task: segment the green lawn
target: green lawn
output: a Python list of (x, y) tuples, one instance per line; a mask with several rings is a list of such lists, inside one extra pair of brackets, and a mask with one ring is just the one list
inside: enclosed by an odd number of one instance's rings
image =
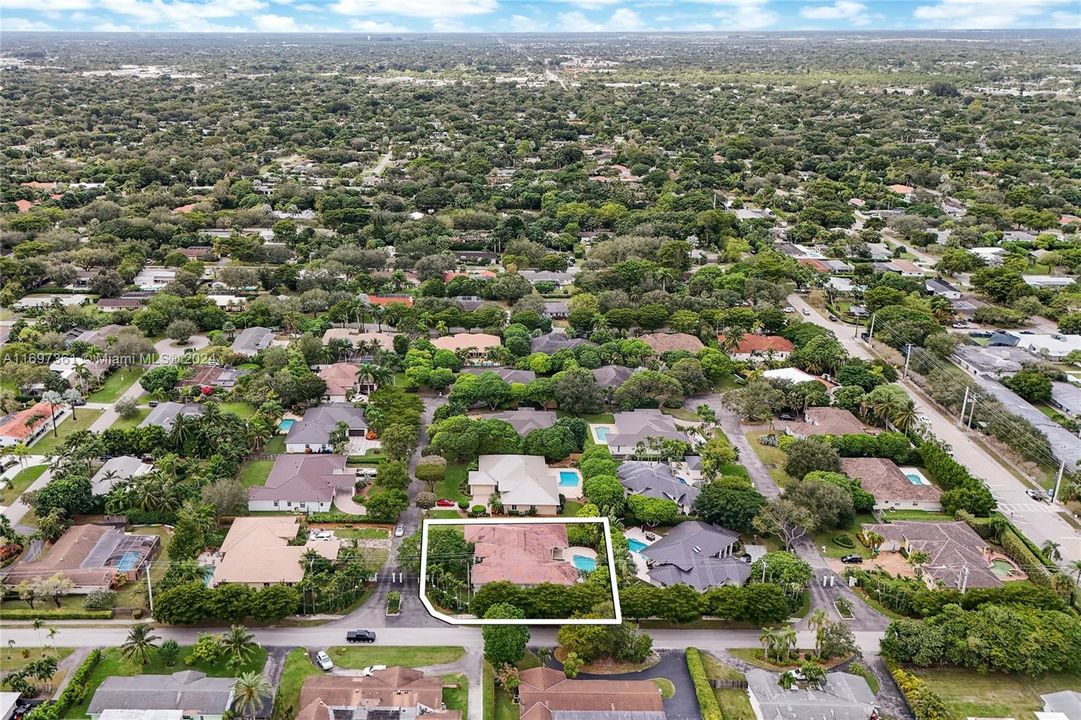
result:
[(275, 700), (273, 720), (292, 720), (297, 714), (299, 699), (303, 683), (310, 676), (322, 674), (320, 670), (312, 664), (306, 650), (301, 648), (294, 648), (287, 655), (279, 683)]
[(377, 527), (334, 527), (333, 531), (336, 537), (351, 539), (387, 539), (389, 535), (389, 531), (385, 528)]
[(100, 402), (105, 403), (114, 402), (135, 382), (143, 375), (145, 369), (140, 366), (127, 366), (116, 370), (107, 377), (101, 387), (87, 398), (88, 402)]
[(9, 505), (49, 468), (47, 465), (36, 465), (24, 468), (11, 479), (11, 485), (0, 492), (0, 504)]
[(251, 487), (264, 485), (270, 473), (275, 461), (271, 460), (248, 460), (242, 467), (239, 474), (239, 478), (245, 487)]
[(129, 418), (118, 418), (109, 429), (130, 429), (138, 426), (149, 414), (150, 408), (145, 406), (137, 408), (136, 414)]
[(412, 668), (450, 663), (459, 660), (464, 654), (464, 649), (459, 646), (419, 646), (407, 647), (371, 646), (367, 647), (351, 646), (332, 646), (327, 651), (336, 666), (357, 669), (376, 664), (383, 664), (389, 667), (398, 665)]
[[(714, 692), (720, 706), (724, 720), (754, 720), (755, 716), (750, 704), (747, 692), (741, 689), (716, 688)], [(704, 651), (701, 655), (706, 672), (710, 679), (731, 680), (744, 680), (745, 676), (734, 668), (721, 662)]]
[(588, 423), (597, 424), (611, 424), (615, 422), (615, 416), (611, 413), (602, 413), (576, 416), (571, 413), (561, 411), (557, 411), (557, 416), (562, 417), (578, 417)]
[(952, 522), (955, 518), (949, 514), (916, 510), (904, 509), (899, 510), (888, 510), (883, 513), (883, 518), (886, 522), (897, 521), (915, 521), (938, 522)]
[(745, 467), (738, 463), (726, 463), (720, 467), (720, 474), (723, 475), (741, 477), (749, 481), (750, 481), (749, 473)]
[(255, 408), (246, 402), (223, 402), (220, 406), (220, 410), (231, 412), (244, 419), (248, 418), (255, 414)]
[(777, 447), (763, 445), (759, 442), (759, 438), (768, 434), (768, 431), (747, 432), (747, 437), (755, 452), (766, 466), (771, 477), (778, 486), (784, 487), (795, 480), (785, 472), (784, 468), (787, 461), (787, 455)]
[(660, 677), (651, 679), (657, 685), (661, 692), (662, 698), (669, 699), (675, 695), (676, 689), (672, 681), (666, 678), (658, 678)]
[(1036, 711), (1043, 710), (1040, 694), (1064, 690), (1076, 690), (1081, 687), (1081, 675), (1065, 674), (1048, 674), (1034, 678), (1022, 675), (995, 673), (981, 674), (972, 670), (945, 668), (926, 669), (914, 668), (909, 670), (927, 682), (931, 689), (940, 696), (956, 717), (1011, 717), (1017, 720), (1034, 720)]
[(565, 517), (575, 517), (583, 505), (584, 503), (567, 499), (564, 506), (564, 510), (562, 514)]
[(267, 454), (284, 454), (286, 450), (285, 445), (285, 435), (275, 435), (264, 447), (263, 452)]
[[(129, 661), (122, 656), (119, 648), (105, 649), (101, 661), (91, 674), (86, 684), (87, 689), (83, 701), (71, 707), (66, 717), (75, 720), (84, 720), (87, 714), (87, 707), (98, 687), (108, 676), (126, 676), (171, 674), (178, 671), (190, 669), (200, 671), (211, 677), (234, 677), (238, 674), (227, 668), (227, 660), (223, 658), (213, 664), (197, 663), (188, 666), (184, 661), (191, 653), (191, 646), (182, 646), (178, 661), (174, 667), (166, 667), (155, 652), (149, 664), (142, 666)], [(262, 670), (267, 658), (267, 653), (265, 649), (257, 647), (250, 661), (240, 668), (239, 672), (257, 672)]]
[(51, 424), (45, 435), (31, 447), (33, 454), (51, 454), (55, 452), (69, 435), (77, 431), (87, 429), (100, 417), (103, 411), (83, 408), (79, 408), (75, 418), (62, 421), (57, 427), (57, 434), (54, 438)]
[[(59, 662), (74, 652), (72, 648), (44, 648), (26, 647), (17, 649), (10, 647), (5, 647), (0, 659), (0, 668), (5, 673), (16, 671), (30, 663), (49, 656), (56, 657)], [(41, 638), (45, 639), (45, 631), (41, 630)]]
[(443, 675), (443, 680), (445, 685), (452, 685), (457, 684), (457, 688), (452, 688), (444, 687), (442, 695), (447, 710), (456, 711), (460, 711), (463, 720), (467, 720), (469, 681), (468, 676), (464, 674), (452, 674)]
[(427, 512), (426, 517), (433, 519), (458, 519), (463, 517), (457, 510), (451, 509), (432, 509)]
[[(815, 545), (821, 550), (826, 557), (838, 559), (849, 554), (857, 554), (865, 558), (871, 557), (871, 551), (859, 541), (857, 536), (863, 524), (876, 523), (874, 515), (868, 514), (858, 514), (852, 524), (846, 528), (828, 530), (814, 534)], [(845, 547), (834, 542), (834, 538), (846, 534), (854, 543), (852, 548)]]
[(701, 422), (701, 419), (695, 411), (684, 408), (662, 408), (661, 410), (663, 414), (668, 415), (676, 419), (688, 422)]
[(472, 498), (462, 492), (460, 488), (468, 477), (469, 467), (464, 464), (453, 463), (447, 465), (447, 471), (444, 479), (436, 484), (435, 494), (439, 498), (444, 498), (452, 500), (456, 502), (468, 501)]

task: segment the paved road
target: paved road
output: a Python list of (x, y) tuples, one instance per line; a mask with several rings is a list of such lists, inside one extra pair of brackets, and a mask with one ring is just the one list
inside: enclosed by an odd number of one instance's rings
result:
[[(1003, 512), (1038, 546), (1049, 540), (1059, 542), (1064, 566), (1073, 560), (1081, 560), (1081, 534), (1057, 514), (1066, 510), (1060, 506), (1032, 501), (1025, 493), (1026, 487), (1009, 469), (974, 439), (974, 433), (958, 426), (956, 419), (948, 416), (935, 406), (911, 380), (902, 380), (901, 384), (909, 390), (918, 412), (929, 419), (935, 436), (952, 446), (954, 457), (976, 475), (985, 480)], [(811, 313), (802, 319), (832, 330), (852, 356), (870, 360), (875, 358), (865, 343), (857, 338), (853, 326), (828, 320), (797, 294), (789, 295), (788, 302), (799, 311), (807, 310)]]
[[(51, 470), (47, 469), (32, 483), (26, 489), (11, 505), (0, 510), (0, 514), (6, 517), (18, 531), (24, 534), (30, 534), (34, 530), (18, 526), (18, 524), (31, 509), (23, 502), (22, 497), (28, 492), (43, 488), (51, 480)], [(48, 463), (47, 455), (29, 455), (24, 458), (22, 462), (2, 474), (5, 480), (13, 477), (23, 469), (39, 465), (44, 465)]]

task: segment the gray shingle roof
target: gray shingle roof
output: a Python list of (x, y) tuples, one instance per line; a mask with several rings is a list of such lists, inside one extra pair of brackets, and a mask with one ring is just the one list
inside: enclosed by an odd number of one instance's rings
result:
[(357, 408), (350, 404), (342, 403), (330, 403), (309, 409), (301, 420), (296, 421), (290, 428), (285, 440), (286, 444), (325, 444), (339, 421), (345, 422), (352, 429), (361, 429), (367, 427), (363, 409)]
[(868, 720), (874, 711), (874, 696), (865, 680), (861, 677), (847, 673), (829, 673), (827, 683), (820, 689), (798, 689), (786, 690), (779, 685), (777, 675), (760, 669), (751, 669), (746, 672), (748, 688), (760, 708), (762, 720)]
[(616, 388), (623, 384), (637, 369), (618, 365), (606, 365), (595, 369), (592, 371), (597, 384), (603, 388)]
[(1069, 719), (1081, 718), (1081, 692), (1066, 690), (1041, 695), (1044, 705), (1043, 712), (1059, 712), (1065, 714)]
[(661, 463), (638, 461), (626, 461), (618, 467), (617, 474), (622, 483), (630, 492), (652, 498), (672, 500), (680, 505), (689, 508), (701, 492), (697, 488), (680, 481), (673, 473), (669, 465)]
[(210, 678), (201, 672), (188, 670), (166, 675), (144, 675), (129, 677), (112, 676), (105, 679), (94, 694), (87, 710), (88, 714), (97, 714), (107, 709), (177, 709), (188, 711), (193, 715), (223, 715), (232, 703), (234, 679), (230, 678)]
[(157, 424), (167, 431), (171, 431), (176, 417), (181, 414), (192, 416), (201, 415), (204, 409), (201, 405), (188, 403), (188, 404), (169, 401), (152, 408), (145, 419), (140, 423), (139, 427), (145, 427)]
[(750, 577), (750, 565), (735, 557), (717, 557), (723, 552), (727, 552), (738, 540), (738, 534), (723, 528), (698, 521), (688, 521), (678, 524), (665, 536), (640, 552), (650, 563), (650, 577), (666, 586), (684, 583), (701, 591), (714, 586), (726, 584), (744, 584)]
[[(103, 495), (107, 493), (117, 484), (127, 480), (133, 476), (143, 474), (149, 470), (150, 466), (146, 464), (139, 458), (128, 455), (109, 458), (91, 479), (92, 495)], [(113, 477), (108, 477), (110, 473), (113, 473)]]
[(558, 351), (564, 349), (569, 349), (583, 345), (594, 345), (591, 342), (583, 338), (572, 337), (561, 331), (555, 331), (536, 337), (531, 340), (531, 352), (543, 352), (547, 354), (553, 354)]
[(480, 376), (490, 372), (494, 372), (506, 382), (510, 384), (519, 383), (524, 384), (528, 384), (536, 379), (536, 372), (529, 370), (522, 370), (504, 367), (473, 367), (471, 368), (463, 368), (462, 372), (469, 374)]
[(254, 355), (269, 346), (275, 335), (274, 331), (264, 327), (256, 326), (242, 330), (236, 337), (231, 347), (232, 351), (239, 354), (249, 356)]
[(615, 414), (614, 430), (607, 436), (607, 444), (611, 447), (621, 446), (625, 447), (634, 446), (651, 438), (660, 438), (687, 441), (687, 436), (682, 431), (678, 430), (672, 417), (664, 414), (659, 410), (651, 409), (639, 409), (629, 412), (624, 412)]
[(509, 423), (519, 435), (525, 435), (534, 430), (552, 427), (556, 423), (557, 417), (554, 411), (542, 411), (531, 408), (522, 408), (501, 412), (490, 416), (491, 419), (497, 419)]

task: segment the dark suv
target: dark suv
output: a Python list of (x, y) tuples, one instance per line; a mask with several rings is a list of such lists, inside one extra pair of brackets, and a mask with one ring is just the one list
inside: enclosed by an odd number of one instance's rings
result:
[(347, 641), (351, 643), (363, 642), (364, 643), (374, 643), (376, 639), (376, 636), (374, 632), (367, 630), (356, 630), (352, 631), (348, 631), (346, 637)]

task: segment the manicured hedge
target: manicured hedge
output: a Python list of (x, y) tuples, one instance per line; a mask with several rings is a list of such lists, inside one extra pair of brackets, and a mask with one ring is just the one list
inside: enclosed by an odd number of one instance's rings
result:
[(719, 703), (714, 693), (698, 649), (692, 647), (686, 649), (685, 656), (688, 670), (694, 686), (702, 720), (723, 720)]
[(102, 650), (94, 649), (71, 677), (68, 684), (54, 703), (39, 705), (26, 716), (24, 720), (57, 720), (64, 717), (72, 706), (84, 700), (89, 690), (87, 683), (92, 673), (102, 658)]
[(307, 516), (308, 523), (353, 523), (364, 520), (363, 516), (354, 515), (338, 512), (314, 512)]
[(1006, 530), (996, 539), (992, 518), (977, 518), (968, 513), (960, 512), (956, 516), (963, 520), (978, 534), (985, 539), (997, 540), (1001, 546), (1004, 553), (1020, 566), (1026, 572), (1033, 583), (1043, 586), (1049, 586), (1051, 581), (1048, 569), (1056, 569), (1037, 547), (1003, 516), (999, 515), (999, 522), (1005, 522)]
[(903, 670), (891, 662), (886, 662), (893, 678), (917, 720), (959, 720), (956, 715), (950, 712), (942, 699), (920, 678)]
[(113, 610), (80, 610), (74, 609), (70, 610), (62, 609), (55, 610), (41, 609), (28, 609), (10, 609), (0, 610), (0, 618), (7, 620), (32, 620), (36, 619), (49, 620), (60, 620), (111, 619), (113, 615)]
[(483, 676), (482, 680), (483, 690), (483, 720), (494, 720), (495, 716), (496, 692), (494, 675), (494, 671), (489, 663), (485, 662), (483, 668)]

